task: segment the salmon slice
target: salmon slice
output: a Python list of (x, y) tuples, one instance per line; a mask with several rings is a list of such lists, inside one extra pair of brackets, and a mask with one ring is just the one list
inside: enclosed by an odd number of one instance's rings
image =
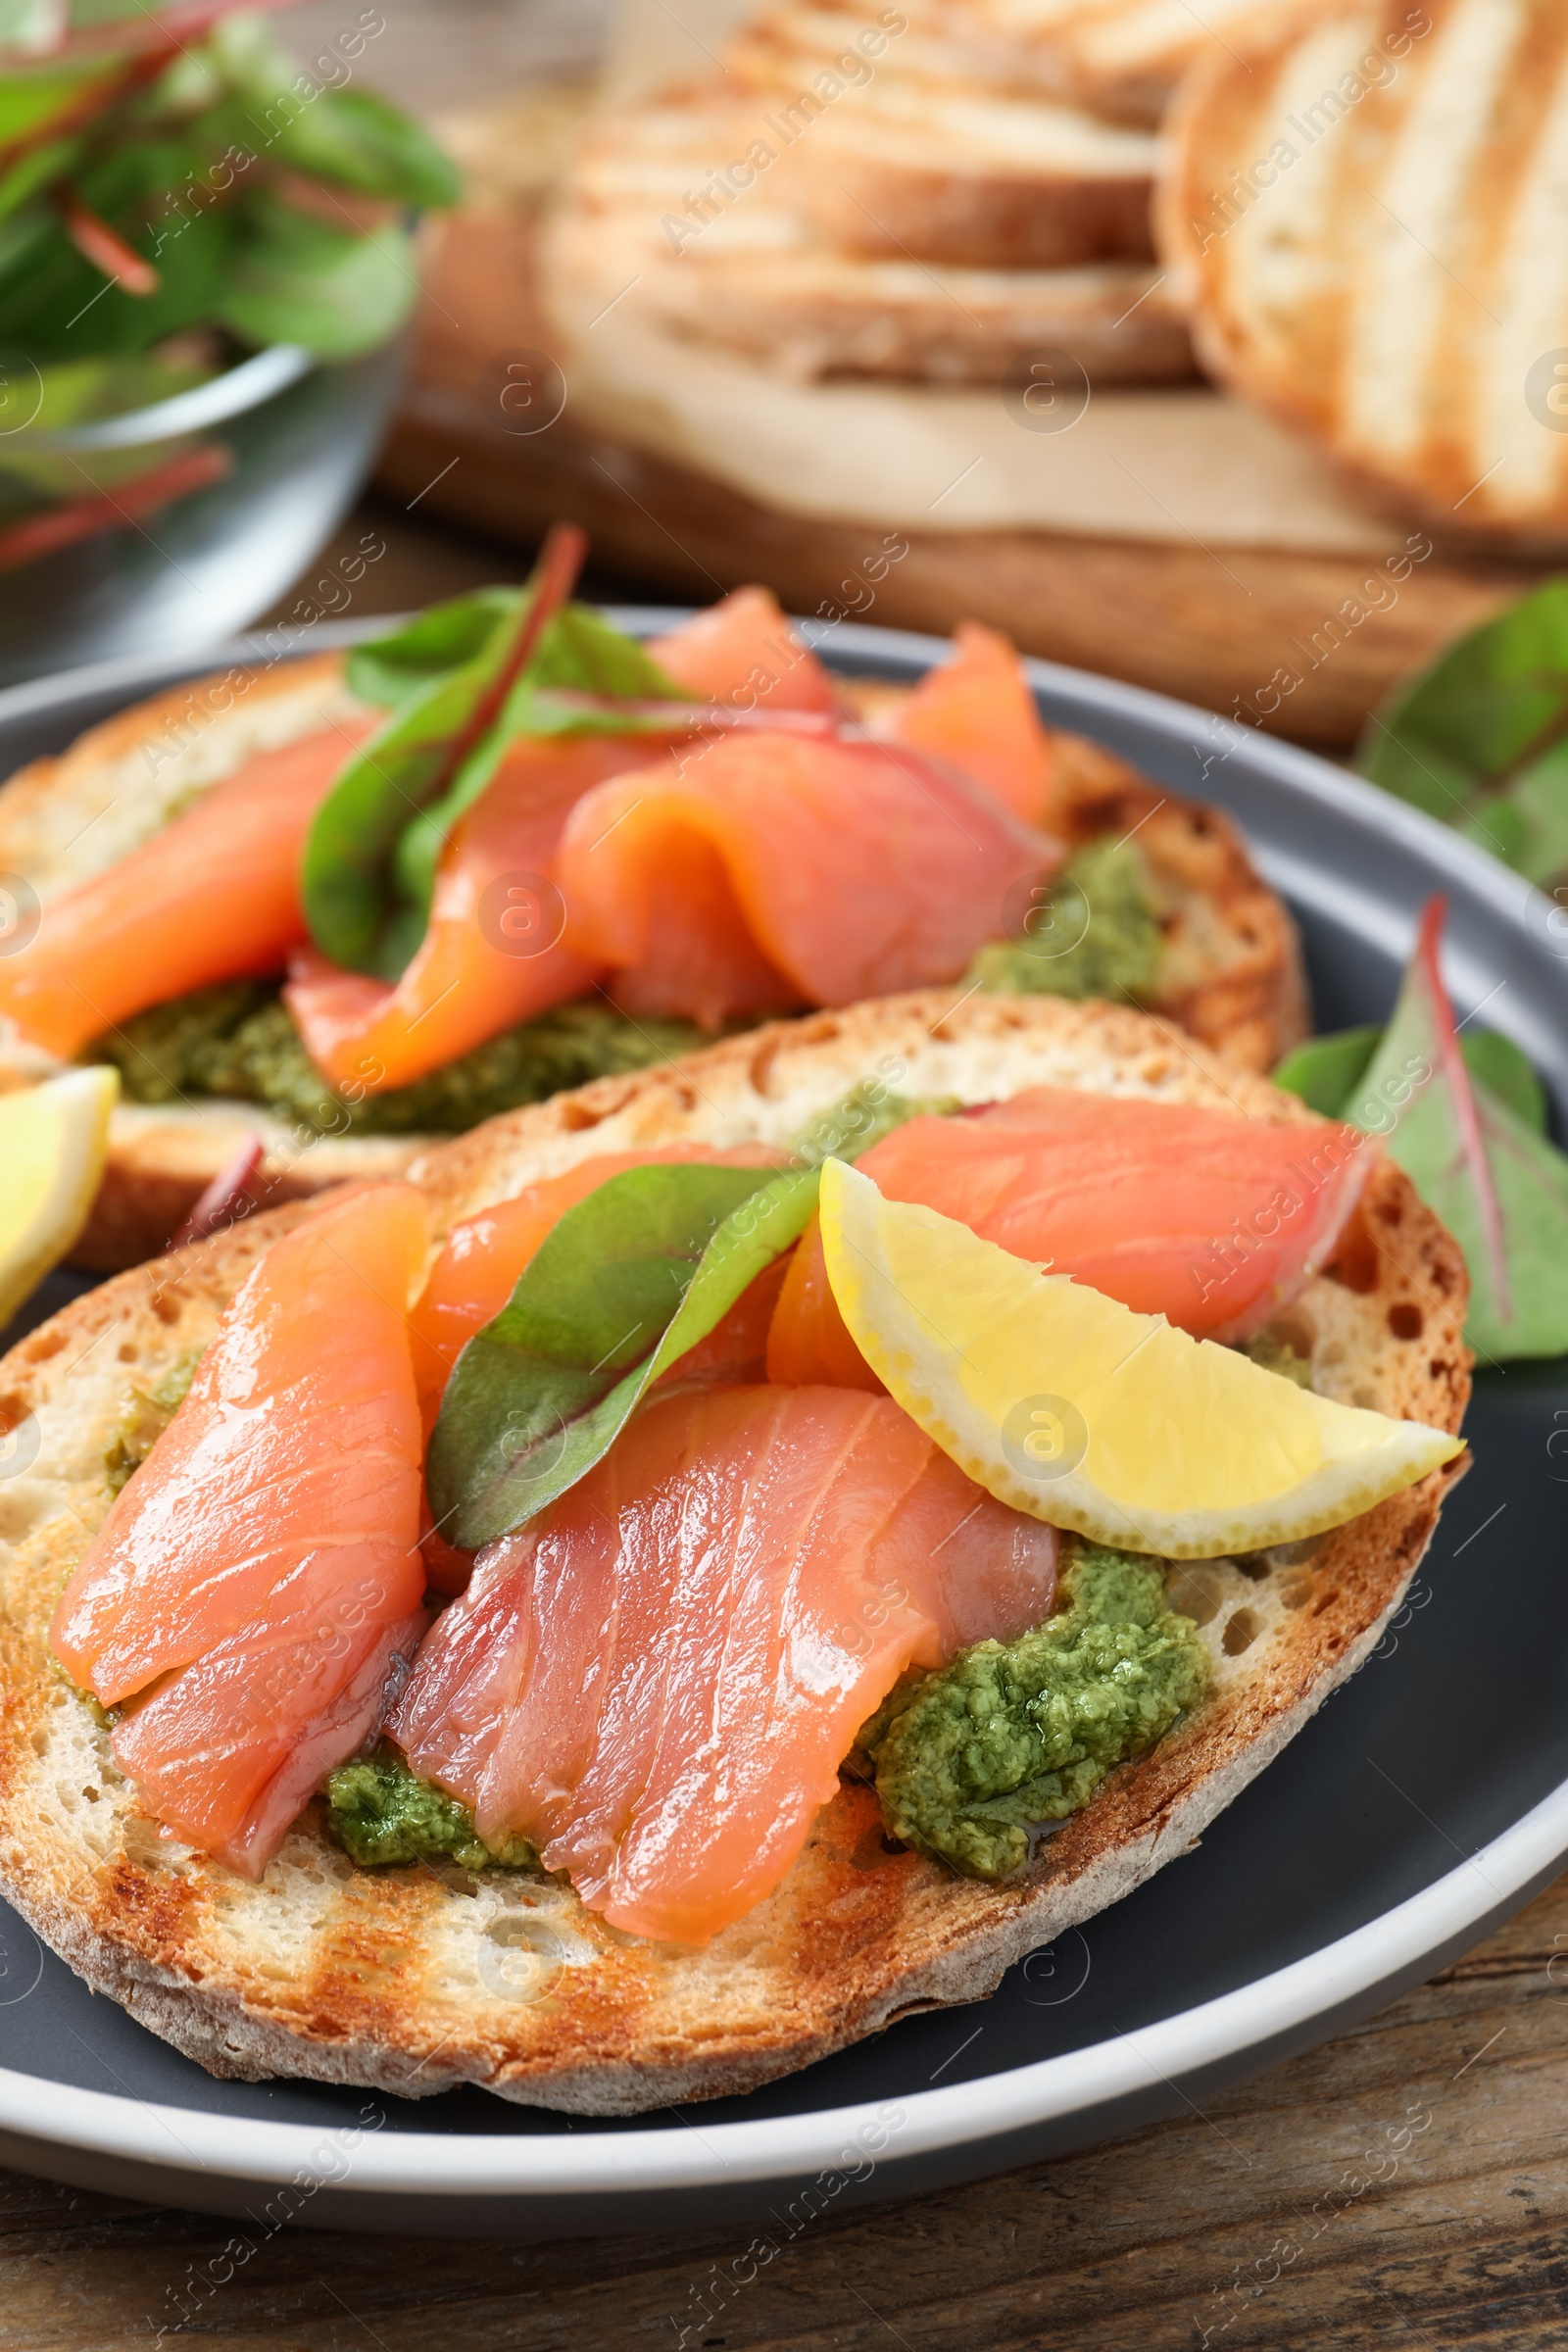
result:
[[(858, 1162), (889, 1198), (937, 1209), (1021, 1257), (1072, 1277), (1141, 1312), (1160, 1315), (1198, 1337), (1236, 1342), (1256, 1333), (1328, 1262), (1362, 1189), (1374, 1150), (1356, 1131), (1329, 1122), (1271, 1124), (1200, 1107), (1038, 1087), (968, 1117), (912, 1119), (881, 1140)], [(818, 1228), (813, 1224), (802, 1240), (769, 1333), (769, 1378), (846, 1379), (846, 1368), (859, 1364), (863, 1386), (875, 1382), (843, 1323), (826, 1279)]]
[(455, 1226), (410, 1317), (416, 1378), (427, 1423), (432, 1423), (449, 1374), (466, 1343), (507, 1303), (519, 1275), (562, 1215), (612, 1177), (638, 1166), (682, 1162), (752, 1167), (783, 1165), (785, 1154), (761, 1143), (720, 1148), (691, 1143), (594, 1155), (554, 1177), (543, 1179)]
[(1005, 636), (980, 623), (966, 620), (954, 631), (955, 659), (930, 672), (873, 725), (874, 733), (954, 763), (986, 786), (1004, 806), (1029, 824), (1044, 825), (1048, 820), (1053, 779), (1052, 748), (1016, 651)]
[(770, 710), (835, 711), (840, 708), (829, 674), (815, 656), (799, 642), (775, 599), (764, 587), (749, 586), (737, 590), (648, 644), (648, 652), (672, 680), (695, 698), (746, 709), (763, 705)]
[(836, 1390), (760, 1386), (683, 1391), (643, 1410), (601, 1463), (536, 1522), (484, 1553), (472, 1585), (437, 1621), (388, 1725), (415, 1768), (472, 1805), (482, 1837), (528, 1836), (611, 1925), (643, 1936), (696, 1944), (740, 1918), (778, 1884), (801, 1849), (858, 1731), (907, 1664), (938, 1665), (961, 1643), (992, 1633), (1009, 1639), (1050, 1614), (1056, 1567), (1055, 1532), (983, 1495), (891, 1401)]
[(272, 1245), (228, 1306), (186, 1397), (149, 1458), (129, 1481), (67, 1585), (50, 1635), (56, 1653), (76, 1684), (107, 1705), (130, 1702), (111, 1740), (116, 1758), (150, 1812), (182, 1838), (256, 1879), (323, 1772), (349, 1755), (375, 1727), (393, 1659), (412, 1653), (427, 1623), (419, 1553), (420, 1429), (405, 1310), (424, 1272), (428, 1230), (423, 1199), (411, 1186), (386, 1184), (347, 1195)]
[(149, 1006), (218, 981), (278, 969), (305, 929), (297, 886), (300, 858), (314, 813), (353, 750), (380, 724), (380, 713), (366, 713), (254, 759), (137, 849), (46, 906), (36, 933), (25, 947), (0, 961), (0, 1012), (12, 1014), (26, 1038), (69, 1057), (105, 1030)]
[(566, 940), (588, 961), (616, 966), (616, 998), (632, 1010), (685, 1015), (708, 1024), (784, 1004), (837, 1004), (955, 977), (981, 942), (1005, 932), (1004, 903), (1013, 882), (1055, 862), (1060, 851), (961, 776), (917, 753), (864, 742), (751, 732), (712, 740), (681, 760), (626, 772), (585, 794), (565, 823), (555, 874), (568, 909)]
[(338, 967), (312, 946), (294, 955), (284, 995), (310, 1055), (333, 1084), (374, 1092), (411, 1083), (520, 1021), (581, 994), (594, 983), (598, 967), (561, 944), (564, 910), (550, 877), (564, 821), (582, 791), (648, 754), (645, 738), (592, 737), (514, 745), (490, 787), (455, 828), (440, 859), (426, 935), (395, 985)]
[(887, 1388), (863, 1356), (847, 1328), (828, 1280), (818, 1218), (813, 1214), (789, 1261), (768, 1334), (764, 1359), (767, 1380), (774, 1383), (854, 1388), (884, 1396)]

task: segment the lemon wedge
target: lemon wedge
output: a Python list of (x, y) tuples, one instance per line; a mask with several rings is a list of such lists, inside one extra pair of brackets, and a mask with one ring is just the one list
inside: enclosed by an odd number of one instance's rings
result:
[(972, 1479), (1007, 1504), (1105, 1544), (1177, 1558), (1210, 1557), (1282, 1544), (1342, 1524), (1437, 1468), (1462, 1449), (1462, 1441), (1442, 1431), (1327, 1400), (1216, 1343), (1197, 1340), (1158, 1317), (1139, 1314), (1066, 1276), (1050, 1276), (938, 1212), (886, 1200), (867, 1176), (832, 1159), (822, 1167), (820, 1216), (828, 1278), (850, 1333), (897, 1401)]
[(103, 1175), (107, 1153), (110, 1116), (120, 1091), (117, 1071), (94, 1065), (0, 1096), (0, 1325), (4, 1325), (46, 1273), (67, 1253), (84, 1225)]

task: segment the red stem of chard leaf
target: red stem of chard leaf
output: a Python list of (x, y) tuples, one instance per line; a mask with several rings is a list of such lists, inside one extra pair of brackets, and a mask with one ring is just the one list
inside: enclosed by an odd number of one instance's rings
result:
[(266, 1159), (263, 1138), (252, 1132), (203, 1192), (168, 1246), (172, 1250), (209, 1238), (235, 1220), (243, 1202), (248, 1210), (250, 1203), (249, 1187)]
[(147, 297), (158, 291), (162, 280), (154, 265), (130, 246), (111, 225), (82, 202), (74, 190), (67, 187), (58, 194), (57, 205), (64, 228), (80, 255), (129, 295)]
[(224, 443), (202, 444), (118, 485), (115, 491), (67, 501), (0, 530), (0, 572), (15, 569), (68, 546), (110, 531), (133, 526), (138, 518), (224, 479), (232, 469), (232, 456)]
[(575, 523), (553, 524), (544, 542), (532, 577), (533, 596), (516, 622), (514, 644), (466, 724), (451, 741), (427, 797), (432, 804), (445, 797), (468, 758), (496, 723), (516, 681), (536, 654), (548, 624), (569, 599), (588, 550), (587, 534)]
[[(175, 46), (165, 46), (136, 55), (117, 71), (91, 83), (84, 91), (63, 103), (57, 111), (9, 141), (0, 141), (0, 169), (9, 169), (37, 149), (81, 132), (142, 87), (156, 79), (177, 54)], [(35, 55), (24, 62), (38, 64)]]
[(1459, 1041), (1452, 1005), (1441, 973), (1441, 942), (1447, 911), (1447, 899), (1435, 893), (1424, 907), (1419, 928), (1415, 960), (1431, 1002), (1442, 1070), (1452, 1098), (1463, 1152), (1475, 1193), (1500, 1321), (1512, 1321), (1513, 1311), (1501, 1208), (1486, 1150), (1476, 1099)]

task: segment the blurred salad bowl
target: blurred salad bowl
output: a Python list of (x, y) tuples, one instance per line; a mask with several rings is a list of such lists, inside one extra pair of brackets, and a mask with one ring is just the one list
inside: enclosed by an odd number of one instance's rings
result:
[(457, 196), (456, 172), (425, 132), (373, 94), (346, 84), (384, 19), (368, 8), (306, 72), (281, 50), (261, 21), (215, 6), (128, 18), (80, 0), (38, 45), (0, 47), (0, 684), (74, 662), (221, 638), (265, 612), (333, 531), (369, 468), (397, 382), (405, 322), (418, 289), (413, 220)]

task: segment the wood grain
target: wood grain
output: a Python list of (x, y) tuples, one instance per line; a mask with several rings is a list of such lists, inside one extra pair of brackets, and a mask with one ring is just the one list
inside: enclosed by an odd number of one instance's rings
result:
[(24, 2352), (104, 2352), (189, 2341), (209, 2352), (963, 2352), (1024, 2344), (1051, 2352), (1179, 2352), (1207, 2343), (1234, 2351), (1527, 2352), (1568, 2341), (1568, 1879), (1467, 1957), (1355, 2032), (1184, 2118), (1106, 2147), (882, 2211), (815, 2223), (743, 2286), (723, 2291), (754, 2232), (746, 2228), (540, 2246), (286, 2231), (261, 2243), (218, 2285), (234, 2226), (0, 2175), (0, 2346)]
[[(577, 425), (569, 394), (559, 421), (531, 436), (505, 428), (492, 372), (502, 354), (549, 345), (532, 294), (532, 224), (523, 211), (497, 209), (458, 217), (434, 243), (412, 373), (378, 478), (403, 501), (531, 544), (558, 515), (583, 523), (600, 562), (640, 573), (681, 598), (702, 602), (744, 580), (765, 580), (793, 610), (813, 613), (826, 603), (880, 623), (944, 633), (965, 615), (993, 621), (1032, 654), (1115, 675), (1332, 749), (1348, 747), (1392, 683), (1541, 578), (1529, 565), (1430, 559), (1413, 569), (1393, 602), (1353, 625), (1329, 625), (1376, 568), (1363, 560), (999, 531), (907, 533), (908, 554), (886, 572), (868, 605), (864, 570), (883, 535), (865, 522), (827, 522), (760, 505), (718, 481)], [(1283, 667), (1301, 680), (1268, 711), (1270, 682)], [(1390, 521), (1389, 554), (1403, 546), (1408, 525)]]

